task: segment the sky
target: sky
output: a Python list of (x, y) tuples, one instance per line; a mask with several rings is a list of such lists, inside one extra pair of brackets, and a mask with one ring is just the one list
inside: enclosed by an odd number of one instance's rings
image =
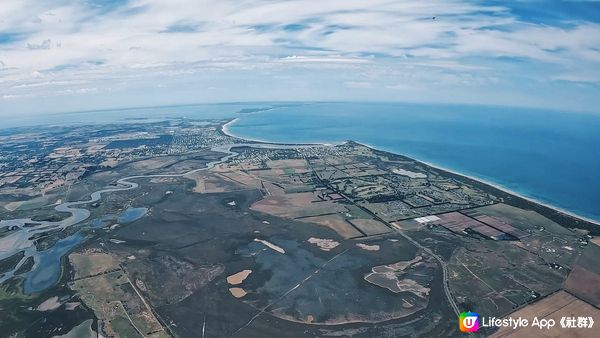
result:
[(411, 1), (393, 0), (90, 0), (2, 0), (0, 6), (0, 116), (126, 107), (221, 102), (272, 101), (397, 101), (524, 106), (599, 113), (600, 97), (600, 1), (477, 1), (459, 0)]

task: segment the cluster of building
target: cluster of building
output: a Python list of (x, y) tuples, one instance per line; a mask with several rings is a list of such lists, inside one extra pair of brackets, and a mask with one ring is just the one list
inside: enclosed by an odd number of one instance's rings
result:
[(96, 170), (109, 168), (128, 161), (162, 155), (185, 153), (232, 143), (236, 140), (220, 132), (223, 121), (209, 121), (201, 123), (182, 119), (174, 119), (167, 122), (153, 123), (127, 123), (104, 126), (99, 130), (97, 126), (47, 127), (36, 128), (35, 138), (25, 137), (32, 134), (26, 131), (0, 137), (0, 193), (18, 193), (27, 190), (27, 194), (36, 193), (45, 193), (58, 187), (67, 185)]

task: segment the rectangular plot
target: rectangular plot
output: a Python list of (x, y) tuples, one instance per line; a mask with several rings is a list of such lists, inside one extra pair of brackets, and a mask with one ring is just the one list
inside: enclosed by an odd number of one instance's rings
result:
[(376, 220), (372, 219), (350, 219), (349, 221), (363, 232), (368, 235), (374, 235), (389, 232), (392, 230), (384, 224)]
[(442, 226), (455, 233), (464, 234), (467, 228), (482, 235), (493, 239), (497, 239), (501, 237), (503, 233), (480, 222), (464, 215), (458, 212), (451, 212), (445, 214), (437, 215), (438, 220), (433, 220), (431, 224)]

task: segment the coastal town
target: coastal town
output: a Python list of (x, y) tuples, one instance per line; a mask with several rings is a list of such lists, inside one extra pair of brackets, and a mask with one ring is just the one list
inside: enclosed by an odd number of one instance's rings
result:
[(110, 125), (98, 132), (94, 125), (75, 127), (58, 127), (46, 128), (32, 139), (30, 133), (18, 133), (14, 135), (7, 132), (0, 134), (0, 194), (22, 194), (30, 196), (41, 195), (51, 192), (55, 189), (68, 187), (87, 174), (117, 166), (121, 163), (150, 157), (181, 154), (231, 143), (233, 139), (220, 132), (224, 121), (200, 122), (187, 121), (183, 119), (173, 119), (161, 124), (131, 123)]
[[(540, 307), (559, 314), (563, 302), (597, 313), (598, 296), (585, 286), (600, 277), (600, 273), (591, 263), (600, 257), (596, 225), (461, 175), (451, 173), (401, 155), (380, 151), (349, 140), (337, 145), (287, 145), (253, 142), (230, 135), (226, 125), (233, 120), (198, 120), (176, 118), (159, 121), (131, 121), (119, 124), (38, 128), (36, 141), (31, 141), (29, 128), (1, 133), (0, 166), (0, 314), (19, 317), (21, 321), (1, 322), (2, 332), (23, 332), (44, 337), (50, 329), (65, 333), (84, 325), (102, 336), (177, 336), (203, 328), (214, 335), (255, 336), (266, 330), (276, 336), (288, 330), (309, 335), (343, 334), (358, 327), (369, 336), (391, 331), (404, 335), (439, 335), (456, 333), (455, 318), (459, 313), (476, 307), (481, 315), (502, 317)], [(417, 315), (420, 325), (404, 326)], [(481, 329), (483, 335), (496, 334), (492, 328)], [(87, 321), (71, 322), (72, 314)], [(173, 302), (186, 311), (174, 311)]]

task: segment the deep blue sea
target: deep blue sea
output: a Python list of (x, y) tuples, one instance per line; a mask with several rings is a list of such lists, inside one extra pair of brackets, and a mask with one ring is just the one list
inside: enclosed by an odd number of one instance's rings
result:
[(459, 105), (438, 105), (395, 103), (317, 103), (282, 108), (251, 114), (240, 115), (240, 119), (229, 127), (229, 131), (237, 136), (268, 141), (293, 143), (312, 142), (336, 143), (346, 140), (354, 140), (384, 150), (405, 155), (488, 181), (527, 196), (595, 220), (600, 220), (600, 114), (588, 114), (517, 108)]
[(241, 103), (159, 107), (58, 114), (45, 114), (37, 116), (15, 116), (3, 119), (1, 128), (42, 124), (88, 124), (116, 122), (141, 122), (127, 119), (143, 117), (150, 121), (167, 117), (212, 118), (240, 118), (228, 130), (236, 136), (274, 142), (297, 143), (311, 143), (316, 142), (337, 143), (347, 140), (353, 140), (385, 150), (405, 155), (488, 181), (524, 195), (592, 219), (600, 220), (600, 114), (588, 114), (517, 108), (464, 105), (438, 105), (399, 103), (315, 103), (284, 107), (251, 114), (237, 114), (239, 110), (246, 108), (269, 107), (269, 103), (247, 104)]

